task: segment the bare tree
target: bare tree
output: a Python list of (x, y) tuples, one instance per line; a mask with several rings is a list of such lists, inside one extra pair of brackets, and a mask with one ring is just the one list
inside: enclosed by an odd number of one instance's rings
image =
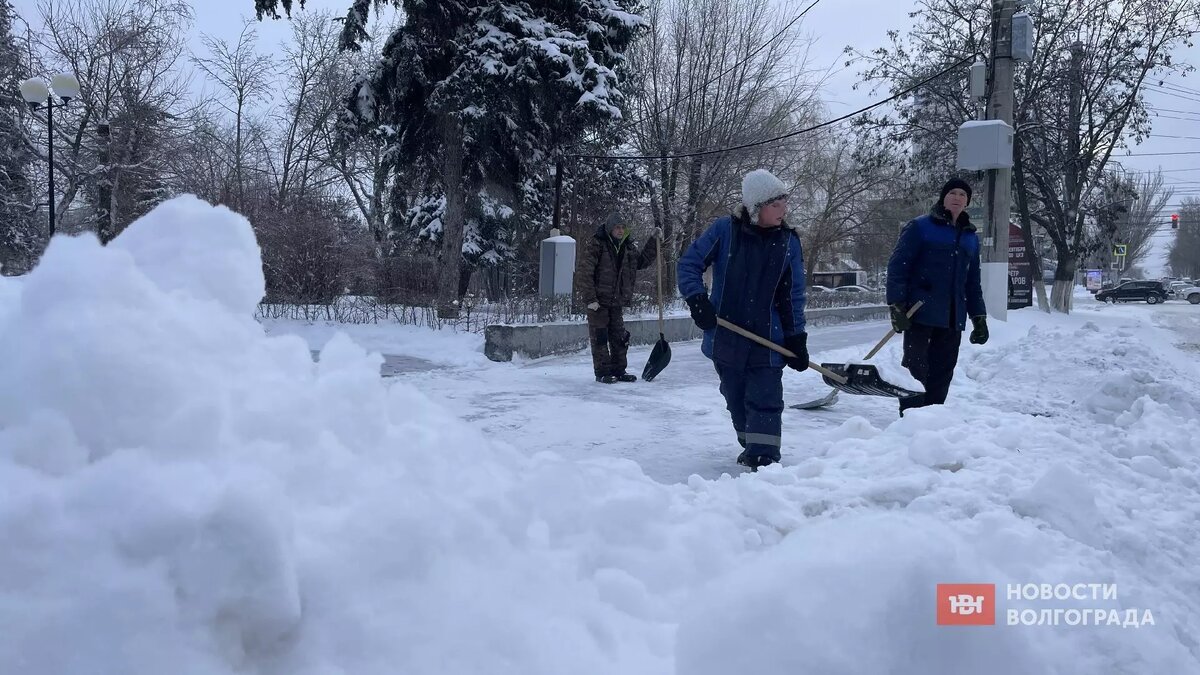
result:
[(1169, 252), (1168, 261), (1174, 275), (1200, 280), (1200, 200), (1188, 197), (1182, 201), (1179, 210), (1180, 224)]
[(277, 198), (282, 203), (293, 193), (307, 194), (310, 189), (323, 190), (337, 178), (329, 171), (328, 147), (321, 138), (341, 110), (345, 83), (337, 79), (346, 71), (342, 63), (345, 59), (339, 48), (338, 33), (330, 13), (314, 12), (297, 15), (292, 22), (292, 39), (281, 47), (282, 104), (272, 116), (277, 126), (278, 141), (272, 143), (280, 157), (271, 159), (271, 170)]
[(257, 33), (252, 22), (247, 21), (234, 44), (205, 35), (201, 40), (208, 52), (205, 57), (193, 56), (193, 62), (202, 73), (227, 95), (228, 99), (219, 101), (218, 105), (233, 117), (234, 130), (233, 145), (230, 152), (235, 182), (233, 200), (235, 207), (240, 209), (246, 200), (247, 158), (255, 144), (249, 142), (250, 113), (256, 104), (261, 105), (269, 96), (276, 65), (272, 58), (257, 52)]
[(1132, 266), (1142, 264), (1153, 248), (1153, 236), (1159, 231), (1162, 214), (1175, 195), (1174, 189), (1165, 183), (1161, 170), (1153, 173), (1143, 173), (1125, 174), (1122, 179), (1136, 196), (1136, 200), (1118, 227), (1117, 239), (1127, 246), (1127, 265)]
[(864, 234), (863, 229), (870, 220), (871, 212), (867, 206), (873, 199), (884, 198), (895, 177), (891, 165), (873, 148), (857, 146), (856, 139), (823, 133), (818, 136), (819, 148), (811, 153), (798, 178), (791, 202), (795, 215), (788, 218), (800, 226), (809, 281), (820, 266), (831, 264), (838, 253), (851, 254), (854, 241)]
[(751, 168), (771, 168), (789, 181), (804, 150), (812, 147), (805, 138), (729, 152), (678, 157), (674, 156), (753, 143), (784, 134), (816, 119), (816, 82), (805, 69), (806, 47), (785, 8), (765, 0), (653, 0), (645, 14), (650, 27), (631, 52), (632, 70), (641, 74), (641, 90), (634, 98), (633, 145), (643, 155), (665, 157), (647, 161), (644, 168), (653, 186), (649, 201), (654, 224), (663, 228), (671, 261), (698, 234), (706, 220), (728, 208), (740, 190), (740, 176)]
[(166, 196), (160, 185), (166, 157), (170, 155), (179, 127), (174, 113), (182, 109), (188, 84), (176, 67), (183, 53), (184, 35), (191, 19), (190, 7), (182, 0), (91, 0), (63, 3), (47, 0), (38, 6), (45, 29), (35, 37), (43, 70), (65, 70), (76, 75), (82, 85), (79, 99), (56, 112), (55, 172), (62, 189), (57, 206), (60, 220), (82, 193), (93, 209), (88, 219), (104, 242), (115, 236), (122, 228)]
[[(359, 128), (346, 106), (351, 98), (357, 99), (357, 90), (347, 91), (347, 82), (363, 83), (381, 58), (382, 41), (372, 38), (359, 50), (339, 53), (331, 68), (321, 70), (315, 90), (314, 108), (322, 114), (314, 114), (312, 122), (319, 148), (317, 154), (340, 180), (370, 232), (375, 243), (377, 256), (388, 252), (389, 219), (394, 212), (404, 212), (404, 205), (395, 203), (403, 191), (392, 189), (395, 177), (388, 159), (388, 149), (394, 141), (394, 129), (387, 127)], [(396, 31), (395, 25), (385, 25), (370, 34), (390, 35)], [(326, 106), (331, 101), (335, 107), (331, 110)]]

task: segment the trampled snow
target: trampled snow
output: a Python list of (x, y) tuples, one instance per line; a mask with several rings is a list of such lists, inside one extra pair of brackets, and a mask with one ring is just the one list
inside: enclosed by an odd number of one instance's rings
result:
[[(268, 336), (251, 315), (262, 290), (260, 262), (248, 222), (225, 210), (185, 198), (163, 205), (105, 248), (90, 236), (56, 238), (37, 270), (0, 285), (0, 584), (0, 673), (712, 673), (1200, 673), (1200, 431), (1196, 360), (1146, 308), (1082, 309), (1068, 318), (1016, 312), (984, 348), (966, 344), (948, 406), (896, 416), (892, 400), (844, 395), (830, 411), (785, 413), (785, 466), (736, 476), (732, 439), (711, 371), (694, 344), (673, 344), (674, 362), (653, 384), (592, 384), (586, 355), (521, 367), (477, 361), (477, 347), (447, 341), (452, 368), (381, 381), (380, 359), (342, 334), (323, 339), (319, 364), (299, 336)], [(996, 583), (997, 626), (939, 627), (934, 620), (935, 585), (941, 583)], [(1004, 625), (1007, 610), (1056, 608), (1153, 611), (1153, 626)], [(1117, 584), (1118, 598), (1057, 602), (1006, 598), (1006, 584)], [(639, 465), (685, 451), (709, 465), (674, 483), (651, 480)], [(812, 354), (815, 361), (845, 362), (860, 356), (869, 345)], [(789, 397), (820, 381), (813, 373), (788, 374)], [(897, 363), (897, 339), (871, 361)]]

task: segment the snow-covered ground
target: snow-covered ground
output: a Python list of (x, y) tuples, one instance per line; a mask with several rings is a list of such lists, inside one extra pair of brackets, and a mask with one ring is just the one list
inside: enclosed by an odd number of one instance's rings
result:
[[(1015, 311), (984, 348), (966, 344), (949, 405), (897, 418), (894, 401), (845, 395), (828, 411), (786, 411), (784, 466), (742, 475), (712, 369), (692, 344), (675, 344), (672, 365), (654, 383), (595, 385), (585, 355), (513, 364), (487, 363), (472, 336), (378, 335), (417, 356), (436, 351), (439, 368), (379, 378), (380, 360), (346, 338), (269, 336), (251, 316), (263, 289), (256, 248), (245, 220), (194, 200), (176, 200), (158, 209), (105, 248), (89, 237), (55, 239), (39, 268), (0, 286), (0, 539), (0, 673), (681, 673), (951, 674), (1200, 673), (1200, 358), (1200, 312), (1188, 305), (1103, 307), (1083, 300), (1070, 318)], [(997, 584), (997, 626), (937, 626), (934, 589), (940, 582)], [(883, 326), (813, 328), (815, 360), (860, 359)], [(1005, 625), (1009, 610), (1120, 610), (1118, 625)], [(1008, 584), (1115, 584), (1117, 597), (1045, 601), (1007, 597)], [(785, 392), (793, 403), (825, 392), (816, 375), (788, 373)], [(633, 350), (630, 370), (639, 371), (649, 350)], [(875, 360), (896, 363), (898, 339)], [(325, 344), (318, 364), (310, 359), (309, 340)]]

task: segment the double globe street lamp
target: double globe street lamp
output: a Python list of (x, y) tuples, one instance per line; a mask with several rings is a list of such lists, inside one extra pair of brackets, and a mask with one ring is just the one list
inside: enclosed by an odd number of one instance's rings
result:
[[(49, 216), (49, 234), (52, 239), (55, 233), (55, 200), (54, 177), (54, 142), (53, 109), (67, 105), (73, 99), (78, 97), (80, 92), (80, 84), (75, 75), (64, 73), (52, 76), (49, 88), (41, 78), (30, 78), (20, 83), (20, 91), (25, 101), (35, 110), (44, 105), (47, 110), (48, 142), (49, 192), (48, 212)], [(58, 95), (62, 102), (56, 103), (53, 96)]]

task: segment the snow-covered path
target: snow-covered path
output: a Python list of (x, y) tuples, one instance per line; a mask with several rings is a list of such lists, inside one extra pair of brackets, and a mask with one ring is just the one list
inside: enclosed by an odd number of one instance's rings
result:
[[(713, 366), (700, 352), (699, 341), (672, 344), (672, 363), (654, 382), (612, 385), (594, 383), (589, 353), (547, 358), (522, 364), (492, 364), (400, 375), (398, 379), (412, 384), (494, 437), (529, 453), (547, 449), (570, 458), (609, 456), (635, 460), (650, 477), (663, 482), (684, 482), (692, 473), (709, 479), (738, 470), (733, 460), (740, 450), (733, 437)], [(836, 427), (856, 414), (882, 426), (897, 416), (894, 401), (844, 396), (832, 407), (816, 411), (786, 410), (784, 463), (795, 463), (807, 457), (806, 436), (812, 428)], [(889, 328), (883, 321), (812, 328), (811, 359), (820, 362), (823, 354), (849, 349), (863, 355)], [(814, 372), (785, 371), (785, 399), (789, 404), (820, 398), (830, 390)], [(639, 374), (652, 348), (648, 346), (630, 349), (630, 371)]]

